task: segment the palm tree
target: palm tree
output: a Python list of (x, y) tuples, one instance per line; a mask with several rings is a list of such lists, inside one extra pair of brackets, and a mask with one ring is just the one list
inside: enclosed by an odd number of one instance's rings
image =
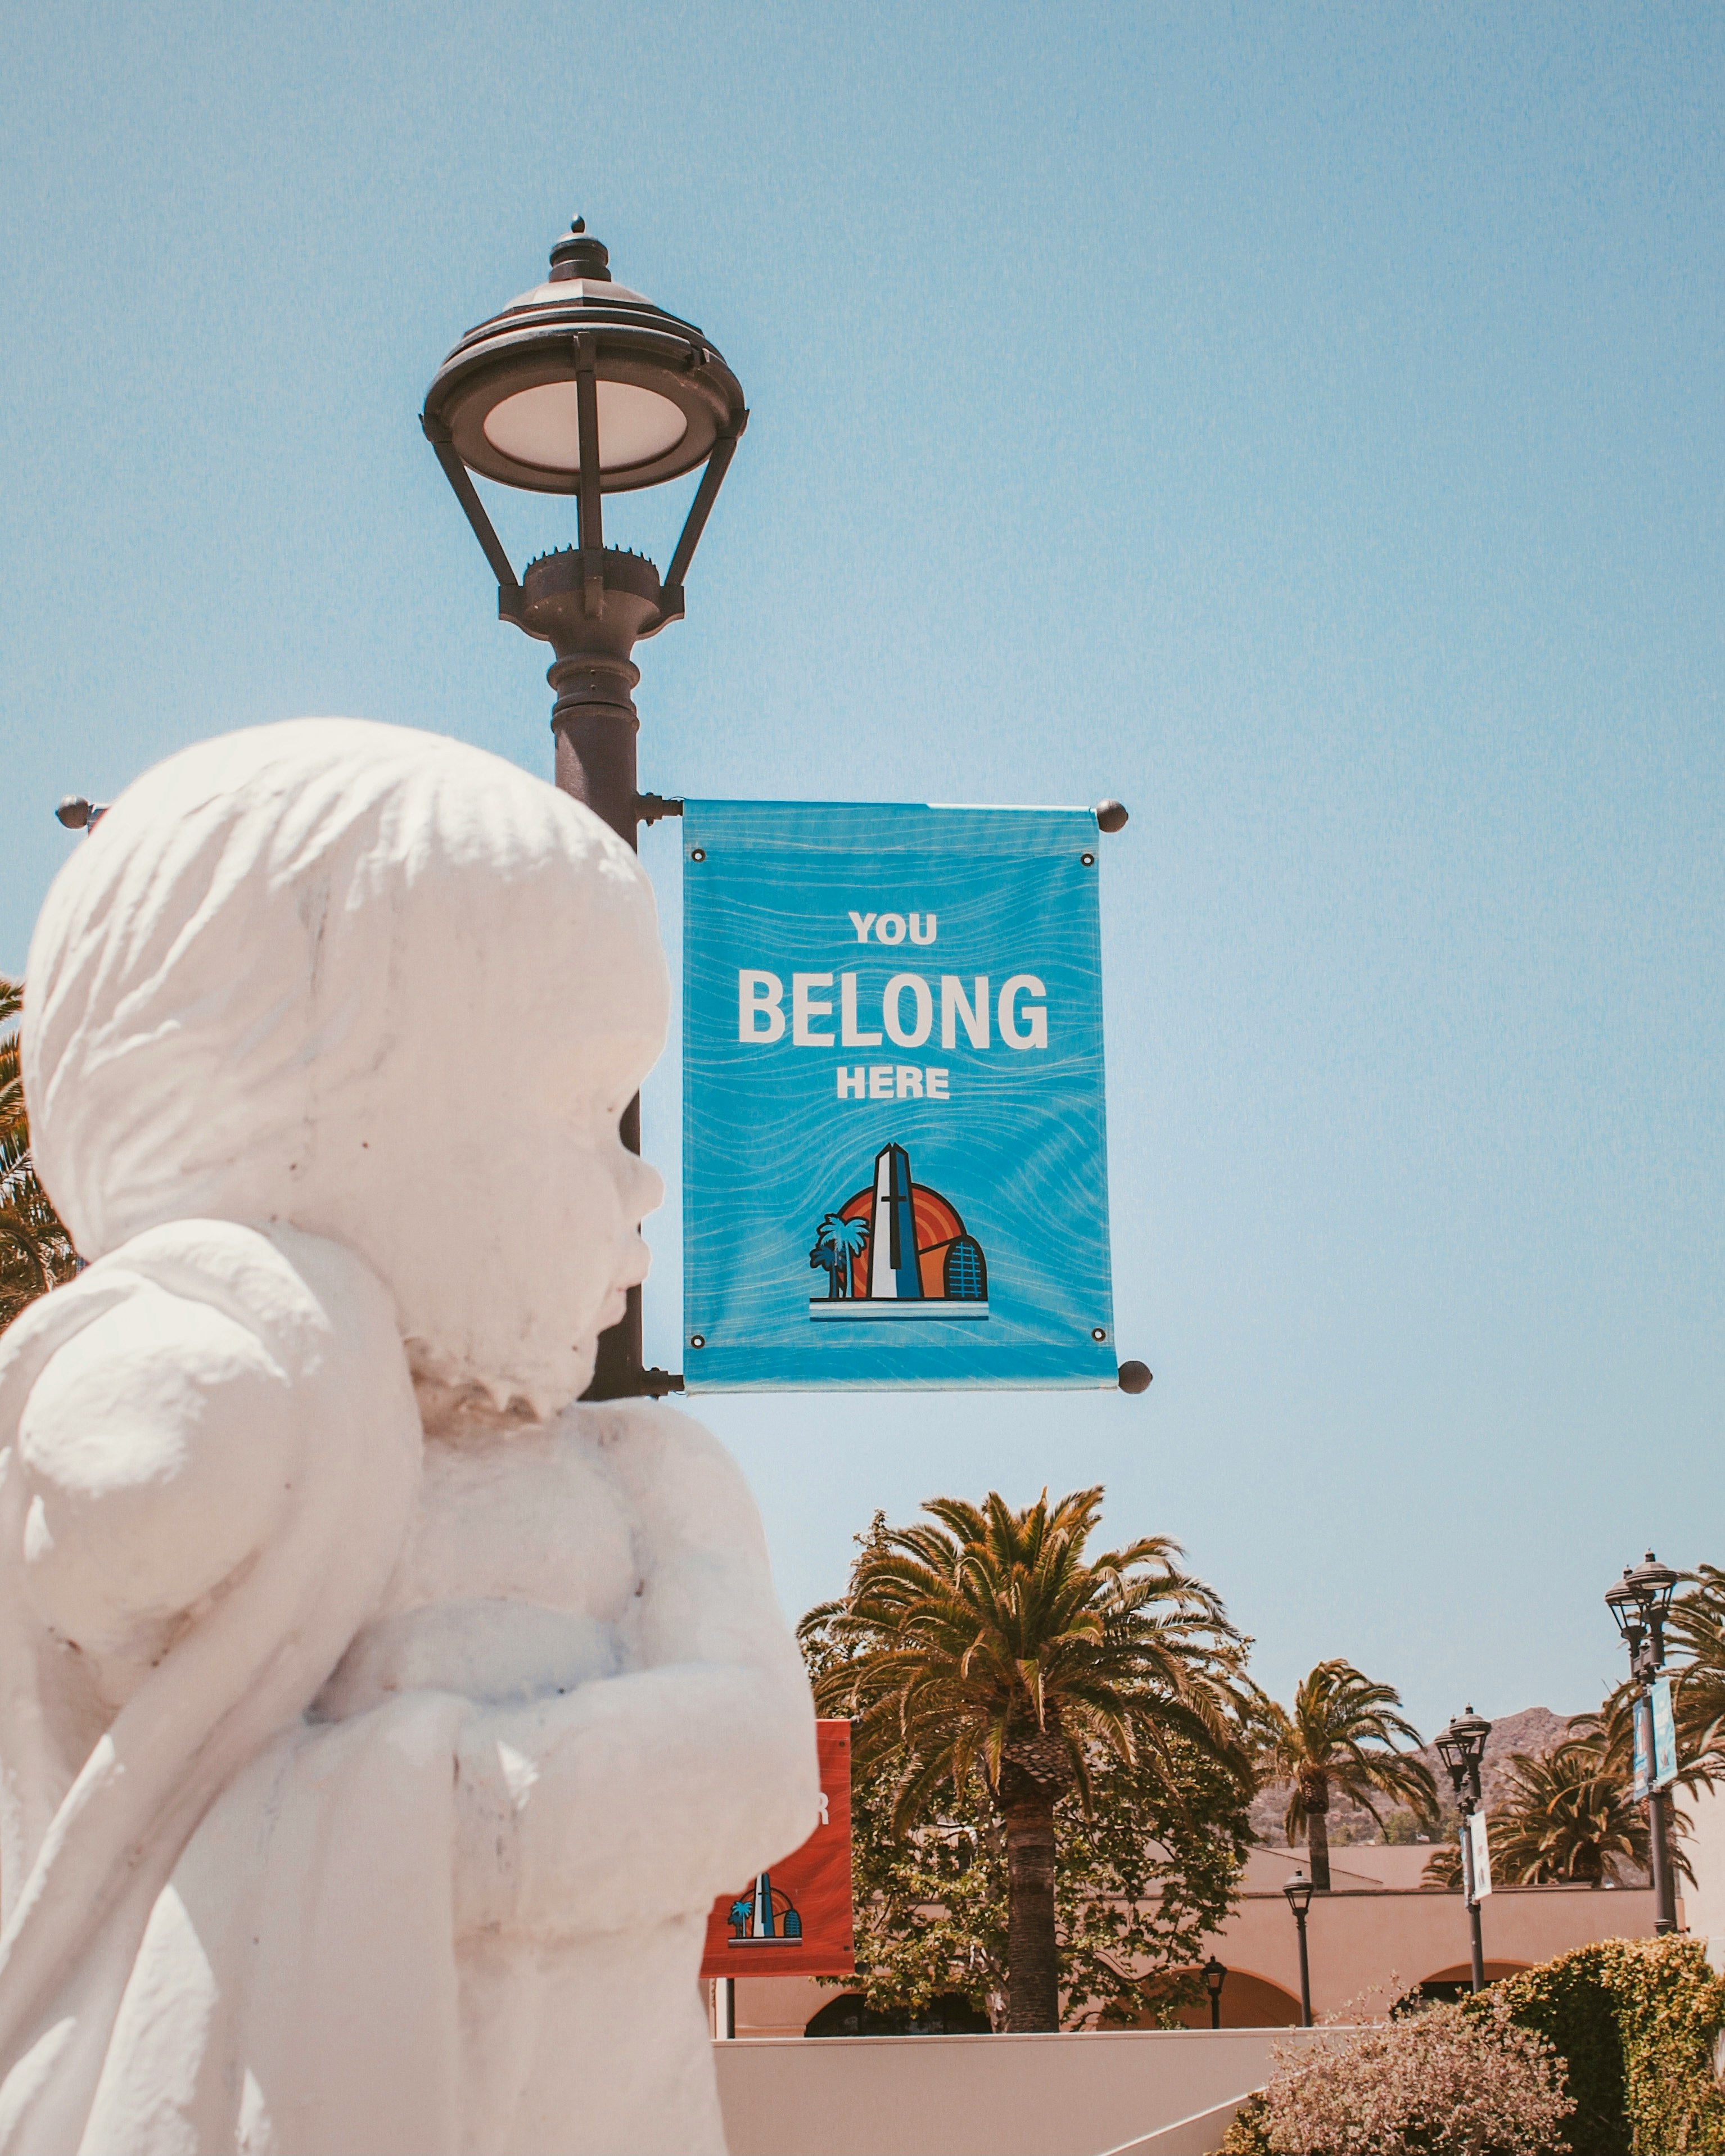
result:
[(1665, 1625), (1669, 1647), (1685, 1660), (1676, 1672), (1674, 1706), (1683, 1780), (1687, 1788), (1725, 1779), (1725, 1570), (1704, 1563), (1685, 1578), (1690, 1584), (1672, 1603)]
[[(1647, 1871), (1650, 1835), (1645, 1807), (1636, 1801), (1606, 1715), (1577, 1717), (1571, 1726), (1590, 1728), (1592, 1733), (1567, 1737), (1543, 1755), (1512, 1754), (1507, 1763), (1502, 1789), (1487, 1826), (1494, 1881), (1507, 1885), (1624, 1883), (1626, 1874)], [(1426, 1882), (1453, 1888), (1461, 1885), (1460, 1849), (1451, 1847), (1435, 1852), (1425, 1868)]]
[(887, 1767), (896, 1784), (892, 1828), (903, 1835), (925, 1820), (943, 1783), (962, 1791), (979, 1774), (1004, 1821), (1009, 1870), (1008, 2029), (1054, 2030), (1059, 2024), (1059, 1966), (1055, 1912), (1055, 1804), (1070, 1793), (1090, 1811), (1093, 1766), (1107, 1755), (1155, 1773), (1172, 1737), (1187, 1739), (1247, 1782), (1250, 1769), (1234, 1719), (1245, 1647), (1213, 1590), (1178, 1568), (1178, 1545), (1156, 1535), (1087, 1559), (1086, 1544), (1099, 1520), (1102, 1491), (1093, 1487), (1016, 1512), (996, 1492), (981, 1507), (943, 1496), (922, 1507), (934, 1522), (890, 1529), (879, 1519), (855, 1565), (846, 1596), (809, 1612), (799, 1635), (824, 1663), (814, 1681), (819, 1711), (853, 1717), (857, 1763)]
[(1600, 1745), (1571, 1737), (1542, 1757), (1512, 1754), (1498, 1804), (1492, 1843), (1493, 1861), (1505, 1883), (1523, 1885), (1563, 1882), (1602, 1886), (1608, 1878), (1620, 1882), (1625, 1867), (1645, 1871), (1649, 1859), (1649, 1830), (1644, 1808), (1635, 1802), (1628, 1781), (1613, 1769)]
[(851, 1261), (867, 1245), (870, 1229), (865, 1219), (846, 1219), (829, 1212), (823, 1219), (817, 1232), (817, 1253), (826, 1253), (821, 1260), (827, 1265), (829, 1274), (829, 1300), (844, 1299), (848, 1291)]
[(1264, 1780), (1290, 1785), (1284, 1824), (1290, 1842), (1307, 1840), (1312, 1884), (1321, 1892), (1331, 1887), (1327, 1819), (1332, 1789), (1339, 1789), (1379, 1820), (1373, 1797), (1380, 1795), (1410, 1807), (1420, 1819), (1435, 1819), (1438, 1800), (1430, 1768), (1413, 1753), (1421, 1743), (1419, 1733), (1399, 1712), (1399, 1694), (1394, 1687), (1371, 1681), (1345, 1660), (1333, 1659), (1317, 1664), (1297, 1686), (1291, 1714), (1253, 1687), (1250, 1717), (1259, 1768)]
[[(69, 1239), (36, 1177), (30, 1155), (28, 1120), (21, 1080), (19, 1036), (15, 1030), (0, 1039), (0, 1328), (11, 1322), (28, 1304), (77, 1270), (78, 1262)], [(22, 1005), (22, 986), (0, 976), (0, 1027), (19, 1017)]]
[(1627, 1783), (1633, 1774), (1635, 1743), (1633, 1711), (1640, 1688), (1632, 1681), (1625, 1681), (1609, 1694), (1599, 1709), (1568, 1717), (1568, 1738), (1588, 1743), (1599, 1752), (1605, 1769)]

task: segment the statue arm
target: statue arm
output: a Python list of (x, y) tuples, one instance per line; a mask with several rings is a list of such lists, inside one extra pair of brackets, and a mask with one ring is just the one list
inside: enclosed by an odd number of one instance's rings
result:
[(736, 1464), (709, 1434), (673, 1409), (634, 1407), (607, 1410), (601, 1447), (635, 1523), (640, 1577), (631, 1625), (632, 1671), (523, 1708), (475, 1712), (465, 1725), (456, 1768), (461, 1853), (457, 1886), (459, 1927), (566, 1933), (608, 1931), (675, 1915), (704, 1913), (714, 1898), (798, 1846), (815, 1825), (819, 1790), (811, 1694), (793, 1640), (776, 1604), (759, 1517)]

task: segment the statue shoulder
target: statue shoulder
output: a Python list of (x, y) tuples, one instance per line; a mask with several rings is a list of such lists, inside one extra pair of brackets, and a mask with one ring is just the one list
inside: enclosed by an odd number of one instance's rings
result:
[(0, 1446), (13, 1449), (30, 1523), (14, 1525), (35, 1606), (53, 1628), (109, 1666), (108, 1697), (116, 1706), (158, 1661), (178, 1630), (163, 1614), (192, 1611), (277, 1533), (297, 1502), (313, 1454), (330, 1445), (357, 1453), (377, 1447), (401, 1461), (401, 1481), (417, 1466), (419, 1428), (388, 1296), (352, 1255), (318, 1239), (217, 1221), (183, 1221), (144, 1231), (46, 1297), (7, 1341), (0, 1374)]
[(724, 1445), (686, 1411), (655, 1402), (578, 1403), (562, 1412), (554, 1426), (559, 1437), (593, 1448), (639, 1508), (650, 1512), (693, 1544), (723, 1543), (742, 1532), (752, 1541), (762, 1537), (758, 1512), (742, 1470)]
[(170, 1337), (176, 1328), (176, 1306), (223, 1318), (268, 1342), (296, 1374), (307, 1375), (343, 1348), (368, 1355), (392, 1346), (401, 1360), (390, 1296), (362, 1260), (340, 1245), (285, 1227), (259, 1228), (223, 1220), (187, 1219), (143, 1230), (33, 1305), (0, 1340), (0, 1443), (8, 1434), (5, 1401), (28, 1386), (51, 1358), (110, 1313), (146, 1301)]

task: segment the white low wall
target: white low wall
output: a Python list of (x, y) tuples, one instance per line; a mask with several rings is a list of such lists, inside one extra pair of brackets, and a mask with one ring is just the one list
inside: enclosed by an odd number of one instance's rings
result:
[(1235, 2102), (1267, 2080), (1274, 2045), (1322, 2037), (1323, 2030), (1230, 2030), (985, 2035), (768, 2040), (715, 2044), (720, 2093), (732, 2156), (1106, 2156), (1180, 2123), (1189, 2130), (1151, 2146), (1162, 2156), (1203, 2156), (1210, 2113), (1219, 2143)]

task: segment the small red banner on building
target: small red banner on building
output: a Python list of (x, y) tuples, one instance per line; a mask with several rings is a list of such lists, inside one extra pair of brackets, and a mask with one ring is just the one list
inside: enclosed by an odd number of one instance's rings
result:
[(817, 1725), (821, 1798), (819, 1821), (810, 1837), (793, 1853), (716, 1901), (709, 1916), (701, 1974), (704, 1979), (789, 1974), (850, 1974), (855, 1969), (852, 1890), (849, 1721), (821, 1721)]

